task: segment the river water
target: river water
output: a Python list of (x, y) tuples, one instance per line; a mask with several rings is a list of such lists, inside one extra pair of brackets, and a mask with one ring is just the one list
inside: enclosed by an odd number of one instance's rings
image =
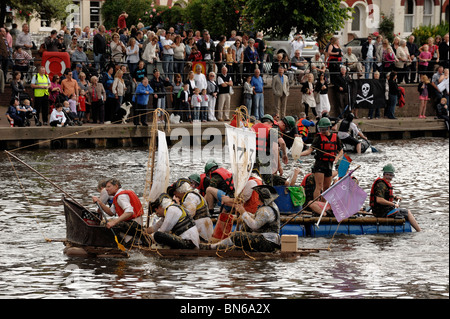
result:
[[(324, 251), (294, 260), (266, 260), (201, 258), (182, 260), (166, 260), (132, 253), (130, 259), (89, 259), (68, 257), (63, 254), (63, 244), (59, 242), (46, 242), (45, 238), (56, 239), (65, 237), (65, 223), (60, 193), (41, 178), (16, 161), (12, 166), (5, 153), (0, 154), (1, 179), (0, 212), (0, 298), (244, 298), (259, 299), (263, 298), (390, 299), (449, 299), (449, 139), (434, 138), (379, 142), (375, 145), (381, 152), (352, 156), (354, 164), (362, 166), (355, 174), (360, 182), (360, 186), (368, 193), (374, 179), (380, 175), (382, 166), (389, 162), (393, 163), (397, 170), (393, 184), (395, 194), (404, 197), (401, 206), (410, 208), (424, 231), (392, 235), (338, 236), (331, 242), (331, 251)], [(95, 209), (89, 199), (95, 192), (97, 180), (112, 176), (120, 178), (124, 187), (135, 190), (139, 195), (143, 193), (148, 149), (90, 149), (86, 150), (51, 150), (22, 151), (15, 154), (50, 179), (86, 206)], [(191, 152), (183, 159), (171, 153), (172, 182), (177, 178), (201, 171), (209, 155), (204, 153), (202, 161), (199, 152)], [(330, 244), (330, 238), (299, 238), (299, 247), (327, 248)], [(303, 175), (309, 172), (314, 159), (308, 156), (300, 165)], [(293, 169), (291, 164), (286, 167), (286, 173)]]

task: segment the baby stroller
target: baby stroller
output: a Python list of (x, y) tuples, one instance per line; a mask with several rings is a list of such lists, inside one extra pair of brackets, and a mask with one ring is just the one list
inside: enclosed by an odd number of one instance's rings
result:
[(74, 125), (82, 126), (82, 122), (76, 119), (72, 112), (67, 112), (63, 107), (62, 111), (64, 114), (66, 118), (66, 125), (71, 126), (76, 126)]
[(31, 96), (27, 93), (23, 92), (19, 93), (17, 97), (19, 100), (20, 105), (23, 105), (23, 101), (25, 100), (29, 100), (31, 109), (25, 113), (24, 120), (24, 126), (31, 126), (30, 120), (34, 118), (36, 126), (42, 126), (42, 124), (39, 120), (36, 114), (36, 110), (32, 107), (32, 100)]

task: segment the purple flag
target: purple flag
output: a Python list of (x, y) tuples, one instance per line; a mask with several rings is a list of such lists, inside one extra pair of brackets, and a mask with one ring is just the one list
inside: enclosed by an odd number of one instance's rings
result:
[(338, 222), (339, 222), (349, 217), (358, 212), (363, 205), (367, 197), (366, 192), (358, 186), (356, 182), (351, 178), (352, 171), (323, 193), (321, 194), (329, 203)]

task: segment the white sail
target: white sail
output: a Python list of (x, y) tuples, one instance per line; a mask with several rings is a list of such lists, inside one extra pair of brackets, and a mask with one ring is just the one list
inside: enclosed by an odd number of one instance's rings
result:
[(256, 133), (251, 130), (240, 128), (236, 128), (226, 124), (226, 134), (229, 151), (231, 169), (233, 176), (233, 180), (235, 191), (235, 198), (241, 193), (251, 174), (256, 157)]
[[(166, 134), (162, 131), (158, 130), (158, 147), (157, 156), (155, 160), (155, 167), (153, 167), (153, 181), (150, 181), (151, 171), (147, 171), (146, 185), (144, 195), (146, 202), (151, 202), (157, 199), (161, 193), (165, 193), (169, 184), (170, 171), (169, 160), (169, 153), (167, 144), (166, 139)], [(148, 195), (148, 185), (151, 183), (152, 187)]]

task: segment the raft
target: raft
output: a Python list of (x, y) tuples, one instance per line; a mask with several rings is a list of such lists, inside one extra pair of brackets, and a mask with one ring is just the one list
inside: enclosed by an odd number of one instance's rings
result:
[[(64, 253), (71, 257), (88, 257), (125, 258), (129, 256), (128, 251), (123, 251), (118, 248), (114, 238), (113, 232), (100, 224), (86, 218), (87, 211), (81, 206), (64, 197), (62, 198), (66, 222), (66, 239), (61, 241), (65, 244)], [(200, 249), (187, 250), (143, 247), (135, 245), (130, 247), (130, 251), (137, 251), (145, 256), (149, 256), (165, 258), (189, 258), (206, 257), (229, 258), (271, 259), (288, 258), (296, 258), (319, 252), (321, 249), (299, 249), (293, 252), (276, 251), (272, 253), (264, 252), (248, 252), (237, 248), (225, 250), (198, 250)]]

